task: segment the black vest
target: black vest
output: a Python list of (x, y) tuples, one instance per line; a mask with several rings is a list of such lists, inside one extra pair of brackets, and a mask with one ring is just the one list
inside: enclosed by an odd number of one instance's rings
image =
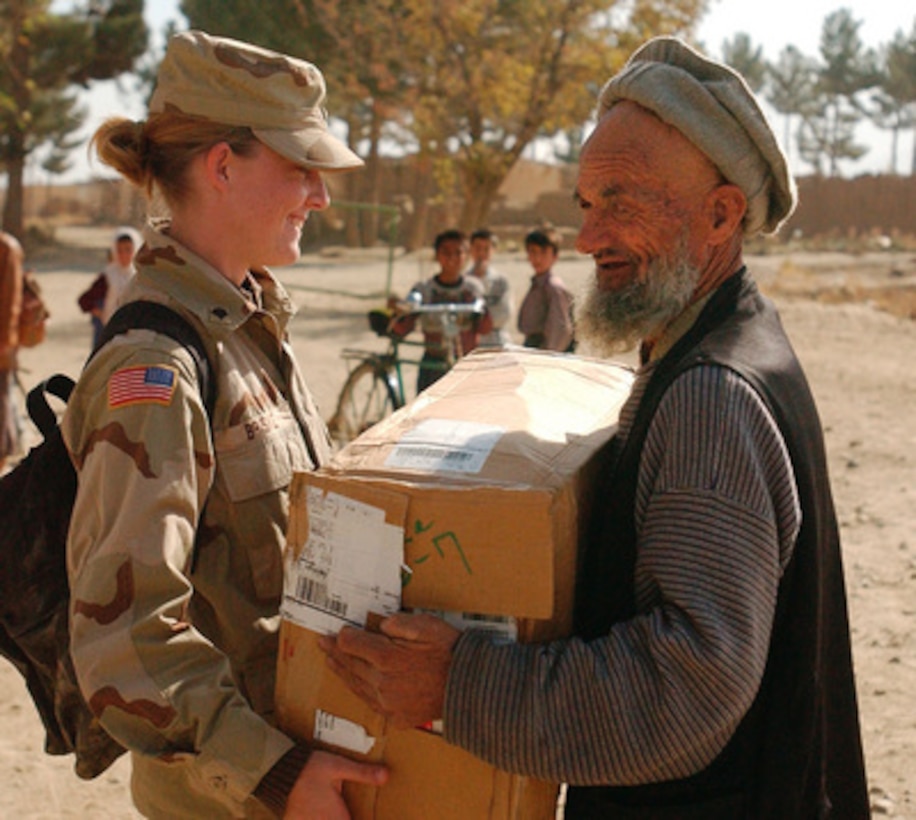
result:
[(849, 642), (849, 629), (837, 524), (829, 485), (821, 426), (810, 390), (774, 308), (742, 270), (716, 290), (689, 332), (659, 362), (638, 408), (632, 430), (598, 491), (577, 587), (576, 634), (590, 640), (606, 635), (614, 624), (635, 616), (634, 583), (636, 536), (633, 515), (639, 462), (647, 432), (662, 396), (678, 375), (695, 366), (710, 362), (730, 368), (749, 382), (765, 402), (784, 436), (796, 477), (802, 510), (802, 524), (796, 547), (779, 585), (774, 627), (764, 677), (756, 699), (723, 752), (704, 770), (686, 779), (634, 787), (570, 787), (566, 818), (640, 818), (644, 820), (731, 820), (757, 818), (769, 820), (858, 819), (870, 816)]

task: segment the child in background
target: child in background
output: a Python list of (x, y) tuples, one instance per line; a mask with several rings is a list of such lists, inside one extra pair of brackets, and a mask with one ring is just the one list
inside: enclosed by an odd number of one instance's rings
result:
[(551, 271), (559, 253), (560, 235), (552, 229), (530, 231), (525, 240), (526, 253), (534, 271), (529, 289), (518, 312), (518, 329), (523, 334), (525, 347), (572, 353), (575, 347), (573, 312), (573, 297), (560, 278)]
[(80, 308), (91, 315), (93, 331), (92, 349), (96, 348), (103, 328), (120, 304), (121, 296), (128, 282), (135, 272), (133, 261), (141, 243), (139, 233), (131, 227), (120, 227), (116, 231), (112, 245), (108, 252), (108, 264), (78, 300)]
[[(424, 304), (464, 303), (470, 304), (485, 297), (483, 285), (473, 276), (462, 275), (468, 256), (468, 242), (465, 233), (454, 229), (439, 233), (434, 242), (435, 258), (440, 267), (439, 272), (429, 279), (415, 284), (406, 299)], [(424, 314), (421, 319), (425, 350), (420, 364), (417, 387), (418, 393), (442, 377), (448, 369), (449, 343), (443, 332), (442, 318), (434, 314)], [(487, 311), (481, 316), (459, 316), (460, 333), (456, 340), (457, 349), (453, 351), (456, 358), (465, 355), (479, 345), (481, 335), (492, 330), (492, 319)], [(415, 327), (417, 316), (406, 315), (393, 322), (392, 333), (398, 336), (406, 336)]]
[(507, 278), (495, 270), (490, 263), (493, 252), (498, 244), (498, 239), (491, 230), (483, 228), (472, 232), (470, 247), (472, 264), (467, 273), (477, 278), (484, 287), (487, 309), (492, 319), (493, 329), (480, 337), (480, 347), (502, 347), (511, 342), (507, 327), (512, 315), (513, 305), (509, 282)]

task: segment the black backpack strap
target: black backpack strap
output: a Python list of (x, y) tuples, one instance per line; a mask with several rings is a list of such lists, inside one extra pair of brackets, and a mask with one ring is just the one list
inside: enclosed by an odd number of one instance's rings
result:
[(185, 347), (193, 359), (197, 372), (200, 390), (208, 415), (212, 415), (216, 396), (216, 387), (211, 365), (205, 347), (197, 330), (186, 318), (168, 306), (157, 302), (141, 300), (125, 304), (116, 311), (104, 328), (96, 351), (113, 338), (132, 329), (146, 329), (167, 335)]
[(73, 379), (63, 374), (56, 374), (41, 382), (29, 391), (26, 398), (26, 403), (28, 414), (46, 440), (58, 426), (57, 416), (48, 403), (47, 394), (55, 396), (66, 403), (70, 396), (75, 386)]

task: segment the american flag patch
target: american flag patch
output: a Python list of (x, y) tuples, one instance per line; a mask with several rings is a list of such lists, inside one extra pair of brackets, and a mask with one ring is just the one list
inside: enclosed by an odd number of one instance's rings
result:
[(108, 386), (108, 408), (116, 408), (135, 404), (150, 403), (165, 405), (170, 404), (175, 388), (177, 372), (174, 368), (159, 366), (139, 366), (118, 370), (110, 378)]

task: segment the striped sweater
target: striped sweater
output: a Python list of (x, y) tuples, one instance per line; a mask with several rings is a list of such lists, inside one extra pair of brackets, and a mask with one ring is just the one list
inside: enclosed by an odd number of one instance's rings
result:
[[(518, 773), (580, 785), (633, 785), (681, 778), (702, 770), (722, 751), (756, 695), (766, 663), (779, 579), (791, 556), (802, 519), (795, 480), (785, 443), (769, 411), (749, 384), (730, 370), (709, 364), (682, 373), (663, 398), (648, 433), (638, 476), (635, 515), (639, 551), (635, 570), (637, 617), (615, 625), (607, 636), (588, 642), (574, 638), (538, 645), (501, 645), (479, 633), (466, 633), (457, 643), (446, 695), (445, 738), (497, 766)], [(626, 437), (655, 365), (642, 367), (620, 420), (619, 442)]]

